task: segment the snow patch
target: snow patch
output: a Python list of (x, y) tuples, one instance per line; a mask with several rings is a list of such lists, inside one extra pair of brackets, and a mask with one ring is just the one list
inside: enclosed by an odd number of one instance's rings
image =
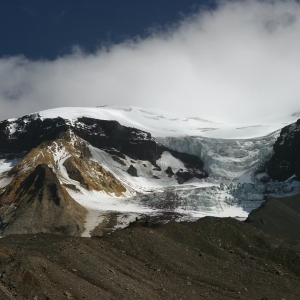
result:
[(0, 188), (4, 188), (5, 187), (12, 182), (13, 178), (14, 177), (3, 177), (5, 178), (1, 178), (0, 181)]
[(174, 157), (170, 152), (166, 151), (165, 150), (162, 154), (161, 158), (156, 161), (157, 164), (160, 168), (161, 166), (162, 171), (164, 171), (169, 167), (171, 167), (174, 173), (175, 173), (181, 169), (184, 170), (186, 169), (183, 162), (180, 160)]
[(17, 164), (21, 159), (19, 158), (17, 158), (12, 160), (4, 159), (0, 159), (0, 175), (8, 171), (13, 168), (13, 167), (17, 165)]

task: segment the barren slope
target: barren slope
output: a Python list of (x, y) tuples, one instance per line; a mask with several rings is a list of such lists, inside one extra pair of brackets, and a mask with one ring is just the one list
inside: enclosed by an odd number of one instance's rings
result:
[(262, 206), (257, 209), (253, 210), (248, 216), (247, 221), (256, 227), (268, 233), (273, 234), (285, 238), (296, 238), (300, 239), (300, 194), (288, 197), (270, 199), (265, 202)]
[[(286, 244), (244, 223), (231, 219), (205, 218), (193, 223), (173, 223), (157, 228), (134, 227), (115, 232), (111, 237), (99, 240), (45, 234), (31, 235), (14, 235), (0, 240), (0, 288), (2, 299), (87, 299), (91, 300), (106, 299), (293, 299), (300, 299), (300, 247), (299, 240)], [(7, 292), (10, 296), (3, 296)]]

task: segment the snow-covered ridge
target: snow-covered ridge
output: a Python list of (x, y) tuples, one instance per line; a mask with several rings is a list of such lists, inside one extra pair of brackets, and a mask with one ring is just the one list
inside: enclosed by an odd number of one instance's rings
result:
[(296, 113), (286, 116), (274, 118), (266, 118), (266, 120), (251, 124), (225, 124), (222, 122), (211, 121), (204, 118), (194, 117), (187, 118), (168, 112), (163, 112), (156, 109), (150, 109), (135, 107), (98, 107), (96, 108), (63, 108), (55, 109), (39, 112), (42, 118), (54, 118), (58, 116), (72, 120), (80, 117), (84, 115), (93, 118), (98, 118), (106, 120), (116, 120), (122, 125), (135, 127), (149, 132), (160, 142), (166, 146), (174, 150), (195, 155), (201, 158), (205, 164), (205, 169), (209, 172), (209, 181), (222, 180), (226, 182), (235, 181), (243, 183), (252, 183), (256, 181), (254, 175), (265, 162), (273, 154), (273, 146), (282, 128), (287, 125), (297, 120), (298, 114)]
[[(258, 172), (260, 168), (273, 153), (273, 146), (279, 134), (281, 128), (285, 126), (284, 122), (291, 122), (298, 117), (297, 113), (273, 120), (269, 119), (265, 125), (251, 125), (247, 126), (239, 124), (231, 125), (204, 119), (206, 118), (192, 117), (188, 118), (179, 116), (169, 112), (163, 112), (156, 109), (150, 109), (135, 107), (98, 107), (94, 108), (80, 107), (69, 107), (46, 110), (23, 117), (22, 119), (26, 124), (28, 117), (31, 121), (39, 118), (43, 120), (60, 117), (66, 120), (70, 124), (92, 134), (92, 127), (97, 125), (89, 126), (78, 121), (78, 118), (85, 117), (101, 120), (110, 120), (117, 121), (122, 125), (128, 126), (144, 130), (143, 134), (151, 133), (155, 139), (169, 148), (178, 151), (198, 156), (204, 161), (206, 170), (209, 174), (208, 182), (229, 182), (234, 181), (242, 183), (254, 183), (256, 179), (254, 175)], [(18, 119), (10, 119), (8, 127), (13, 138), (16, 130), (23, 130), (18, 123)], [(165, 164), (163, 156), (156, 164)], [(185, 168), (175, 166), (171, 167), (175, 170)], [(167, 161), (166, 164), (173, 165), (173, 161)], [(143, 139), (147, 136), (140, 136), (139, 139)]]
[(45, 110), (38, 113), (43, 118), (53, 118), (60, 117), (71, 120), (76, 119), (83, 116), (97, 119), (108, 120), (116, 120), (122, 125), (136, 128), (150, 133), (155, 137), (201, 136), (213, 138), (236, 139), (243, 139), (264, 136), (280, 129), (286, 125), (297, 121), (297, 114), (289, 115), (278, 118), (262, 120), (257, 120), (250, 124), (225, 124), (220, 121), (210, 121), (205, 118), (180, 116), (170, 112), (164, 112), (156, 109), (152, 109), (136, 107), (111, 107), (108, 106), (104, 107), (91, 108), (85, 107), (69, 107)]

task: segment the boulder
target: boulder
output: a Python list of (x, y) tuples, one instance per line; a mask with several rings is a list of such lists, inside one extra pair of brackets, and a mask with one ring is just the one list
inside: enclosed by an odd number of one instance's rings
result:
[(174, 175), (174, 173), (171, 167), (170, 166), (165, 170), (166, 174), (170, 175), (168, 176), (170, 177)]
[(134, 177), (138, 177), (137, 170), (133, 165), (130, 165), (130, 166), (127, 171), (128, 173), (129, 174)]

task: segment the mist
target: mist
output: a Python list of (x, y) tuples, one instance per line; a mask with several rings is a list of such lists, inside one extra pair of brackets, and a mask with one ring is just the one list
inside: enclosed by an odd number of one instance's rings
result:
[(201, 11), (184, 18), (164, 29), (151, 29), (147, 38), (136, 38), (117, 45), (105, 45), (92, 54), (84, 52), (79, 45), (74, 45), (73, 53), (50, 61), (45, 60), (33, 61), (22, 56), (14, 57), (5, 57), (0, 60), (0, 120), (15, 117), (42, 110), (56, 107), (112, 105), (150, 107), (174, 112), (186, 116), (196, 116), (231, 122), (247, 123), (271, 116), (278, 116), (300, 111), (300, 4), (295, 1), (252, 1), (221, 1), (216, 10)]

